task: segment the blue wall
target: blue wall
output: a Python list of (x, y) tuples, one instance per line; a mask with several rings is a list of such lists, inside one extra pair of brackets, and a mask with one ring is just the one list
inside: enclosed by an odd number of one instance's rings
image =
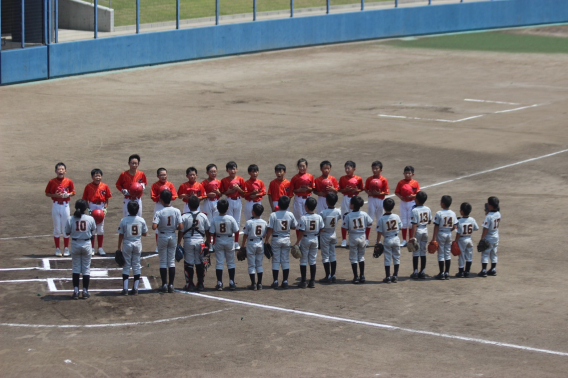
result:
[[(53, 78), (92, 72), (227, 55), (296, 47), (380, 38), (498, 28), (551, 23), (568, 22), (568, 0), (503, 0), (482, 2), (450, 4), (388, 9), (252, 22), (106, 38), (94, 40), (49, 44), (49, 77)], [(45, 78), (45, 64), (35, 66), (38, 72), (18, 72), (18, 62), (12, 59), (4, 75), (4, 54), (13, 54), (9, 52), (2, 52), (2, 84)]]
[(30, 47), (30, 48), (1, 51), (0, 64), (0, 83), (3, 84), (46, 79), (48, 78), (48, 46), (41, 46), (39, 47)]

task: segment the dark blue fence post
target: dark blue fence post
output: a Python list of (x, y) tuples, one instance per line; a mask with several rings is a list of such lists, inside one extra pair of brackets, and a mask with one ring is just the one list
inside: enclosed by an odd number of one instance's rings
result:
[(98, 0), (94, 0), (94, 38), (97, 39), (98, 37)]
[(54, 6), (55, 8), (54, 12), (55, 14), (54, 26), (55, 34), (55, 43), (58, 43), (58, 0), (55, 0)]
[(139, 13), (140, 9), (140, 5), (139, 0), (136, 0), (136, 34), (140, 33), (139, 32), (140, 20), (140, 15)]
[[(48, 43), (48, 1), (50, 0), (44, 0), (43, 5), (44, 3), (44, 19), (43, 23), (44, 27), (44, 39), (46, 46)], [(1, 26), (0, 24), (0, 28), (1, 30)]]
[(290, 17), (293, 17), (294, 15), (294, 0), (290, 0)]
[(428, 5), (431, 5), (431, 0), (428, 0)]
[(330, 0), (327, 0), (326, 3), (326, 14), (329, 14), (330, 10)]
[(219, 25), (219, 0), (216, 0), (215, 9), (215, 25)]
[(25, 46), (25, 0), (21, 0), (21, 43), (21, 47), (24, 48)]
[(253, 0), (253, 21), (256, 21), (257, 11), (257, 0)]
[(398, 7), (398, 0), (395, 0), (395, 7)]
[(364, 9), (364, 4), (365, 6), (364, 0), (361, 0), (361, 11), (365, 10)]
[(179, 29), (180, 17), (180, 0), (176, 0), (176, 29)]

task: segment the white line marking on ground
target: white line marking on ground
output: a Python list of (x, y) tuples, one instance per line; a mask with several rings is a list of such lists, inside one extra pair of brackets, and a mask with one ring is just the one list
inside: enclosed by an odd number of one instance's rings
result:
[(111, 327), (132, 326), (163, 323), (197, 317), (211, 315), (222, 312), (230, 310), (232, 308), (227, 308), (219, 310), (203, 313), (190, 315), (172, 318), (163, 319), (151, 321), (109, 324), (111, 323), (101, 324), (75, 325), (60, 325), (26, 324), (4, 323), (0, 323), (0, 326), (16, 327), (39, 328), (100, 328)]
[(19, 279), (15, 280), (4, 280), (0, 281), (0, 283), (13, 283), (32, 282), (47, 282), (47, 279)]
[(482, 117), (484, 115), (476, 115), (478, 116), (473, 116), (457, 120), (453, 121), (455, 123), (464, 121), (468, 120)]
[(328, 320), (355, 324), (390, 330), (402, 331), (412, 333), (458, 340), (510, 348), (556, 355), (568, 357), (568, 353), (544, 349), (535, 348), (519, 345), (499, 342), (488, 340), (441, 333), (400, 327), (384, 324), (357, 320), (353, 319), (324, 315), (317, 313), (296, 310), (244, 301), (212, 296), (204, 294), (180, 291), (176, 290), (176, 292), (215, 300), (271, 310), (285, 312)]
[(533, 104), (533, 105), (521, 107), (513, 109), (499, 111), (495, 112), (495, 114), (511, 112), (524, 109), (540, 106), (542, 104)]
[(47, 237), (52, 236), (54, 235), (35, 235), (33, 236), (28, 236), (10, 237), (6, 237), (0, 238), (0, 240), (4, 240), (19, 239), (36, 238), (43, 237)]
[(379, 117), (394, 118), (402, 119), (417, 120), (432, 121), (450, 123), (455, 123), (464, 121), (477, 118), (484, 116), (482, 115), (478, 115), (465, 118), (456, 120), (436, 119), (413, 117), (400, 116), (390, 115), (378, 114)]
[(514, 105), (520, 105), (519, 103), (515, 103), (499, 101), (484, 100), (472, 99), (464, 99), (464, 101), (472, 102), (491, 103), (501, 104)]

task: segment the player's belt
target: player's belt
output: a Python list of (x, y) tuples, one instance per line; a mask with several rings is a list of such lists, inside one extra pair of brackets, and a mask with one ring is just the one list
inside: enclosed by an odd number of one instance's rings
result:
[(218, 237), (233, 237), (232, 233), (231, 235), (220, 235), (216, 234), (215, 236)]
[(250, 239), (248, 240), (252, 242), (256, 241), (260, 241), (263, 239), (261, 238), (252, 238), (254, 239)]
[(68, 204), (69, 202), (70, 201), (56, 200), (58, 201), (53, 201), (53, 202), (58, 204), (61, 205)]
[(234, 200), (240, 200), (241, 197), (228, 197), (229, 199)]
[(92, 239), (88, 238), (90, 239), (84, 239), (72, 238), (73, 241), (88, 241)]
[(160, 234), (168, 234), (175, 233), (175, 231), (168, 231), (164, 232), (160, 232)]

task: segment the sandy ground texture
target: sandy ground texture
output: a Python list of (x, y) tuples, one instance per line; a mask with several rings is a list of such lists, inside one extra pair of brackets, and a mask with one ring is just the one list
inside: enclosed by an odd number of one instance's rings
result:
[[(352, 285), (346, 249), (338, 252), (338, 284), (307, 289), (247, 291), (246, 261), (237, 263), (237, 292), (213, 292), (214, 272), (207, 273), (204, 296), (181, 293), (161, 294), (149, 290), (134, 298), (96, 290), (118, 288), (120, 281), (94, 280), (90, 300), (71, 301), (67, 292), (49, 292), (46, 282), (8, 282), (4, 281), (71, 277), (68, 260), (50, 261), (50, 270), (0, 270), (0, 364), (3, 377), (226, 376), (253, 377), (315, 376), (400, 377), (556, 377), (565, 375), (568, 364), (568, 317), (565, 245), (567, 162), (568, 56), (444, 51), (394, 48), (373, 42), (266, 53), (0, 88), (1, 184), (0, 268), (43, 267), (42, 258), (52, 258), (51, 202), (42, 193), (57, 161), (64, 161), (79, 193), (90, 180), (90, 169), (100, 167), (111, 189), (131, 153), (142, 154), (141, 168), (153, 183), (157, 167), (167, 166), (170, 182), (182, 184), (187, 166), (197, 166), (201, 180), (207, 163), (216, 162), (223, 177), (225, 162), (235, 158), (244, 177), (249, 163), (260, 165), (260, 178), (269, 184), (275, 163), (285, 163), (291, 179), (297, 158), (307, 157), (310, 172), (317, 175), (320, 160), (332, 160), (334, 176), (341, 177), (345, 160), (356, 160), (358, 175), (370, 176), (372, 160), (381, 160), (392, 191), (402, 177), (403, 167), (411, 163), (416, 169), (416, 177), (429, 196), (428, 205), (437, 212), (441, 195), (452, 194), (455, 210), (466, 200), (473, 205), (472, 215), (481, 225), (485, 200), (493, 194), (501, 199), (502, 218), (497, 277), (411, 281), (412, 257), (403, 249), (399, 284), (383, 284), (383, 259), (373, 259), (371, 247), (367, 251), (366, 285)], [(121, 197), (115, 189), (106, 221), (106, 251), (116, 250), (117, 237), (114, 232), (121, 215)], [(144, 240), (143, 275), (157, 288), (158, 267), (153, 233)], [(153, 207), (146, 192), (143, 215), (150, 223)], [(428, 255), (428, 276), (437, 274), (436, 256)], [(111, 260), (94, 260), (95, 268), (115, 268)], [(299, 279), (298, 261), (292, 260), (291, 283)], [(474, 251), (473, 277), (480, 270), (480, 255)], [(56, 290), (70, 289), (68, 282), (55, 281)], [(184, 286), (180, 263), (175, 287)], [(319, 256), (317, 279), (324, 276)], [(108, 277), (119, 277), (119, 270), (108, 270)], [(454, 258), (451, 273), (458, 271)]]
[(508, 33), (521, 34), (537, 35), (546, 36), (561, 37), (568, 38), (568, 25), (560, 25), (556, 26), (552, 26), (536, 27), (524, 29), (520, 29), (512, 31)]

